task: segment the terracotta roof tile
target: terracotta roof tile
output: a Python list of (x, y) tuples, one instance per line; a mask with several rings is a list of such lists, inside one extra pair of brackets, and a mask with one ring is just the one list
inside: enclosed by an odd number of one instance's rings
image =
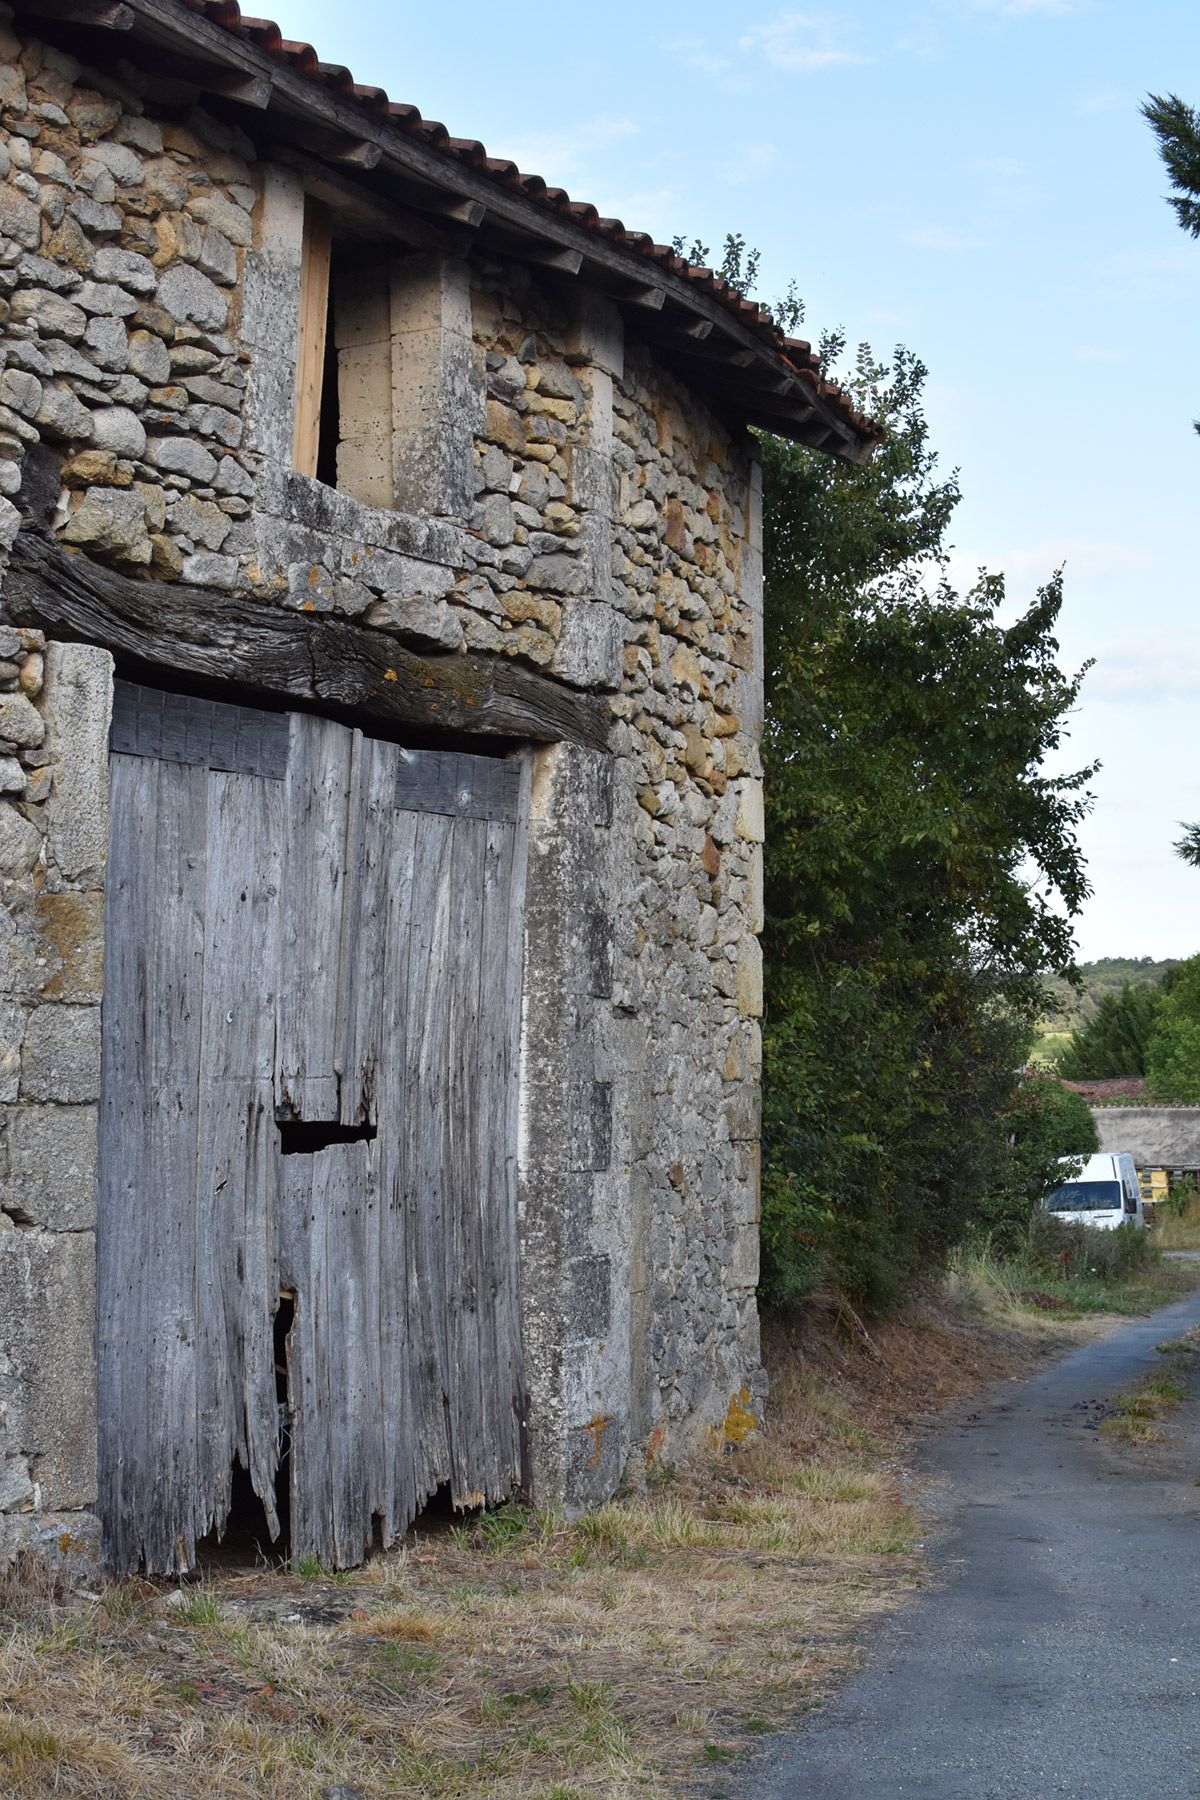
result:
[(778, 353), (789, 366), (810, 380), (825, 403), (861, 437), (878, 439), (881, 434), (876, 424), (858, 411), (836, 385), (819, 380), (819, 361), (806, 341), (787, 339), (768, 310), (702, 266), (690, 265), (669, 246), (654, 243), (648, 234), (627, 230), (621, 220), (603, 218), (592, 204), (572, 199), (564, 189), (548, 185), (540, 175), (521, 172), (509, 159), (491, 156), (478, 140), (453, 138), (442, 123), (424, 119), (414, 105), (390, 100), (383, 88), (358, 83), (345, 66), (321, 62), (313, 46), (284, 38), (276, 22), (242, 14), (235, 0), (183, 0), (190, 9), (220, 27), (255, 44), (259, 50), (289, 64), (294, 71), (377, 114), (385, 114), (396, 128), (421, 138), (430, 147), (469, 166), (491, 180), (518, 189), (530, 202), (567, 214), (579, 225), (615, 241), (700, 286)]

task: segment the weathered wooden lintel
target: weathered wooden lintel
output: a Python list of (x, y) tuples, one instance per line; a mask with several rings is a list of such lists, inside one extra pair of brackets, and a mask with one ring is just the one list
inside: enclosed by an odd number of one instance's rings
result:
[(41, 628), (56, 638), (96, 644), (153, 669), (353, 711), (392, 724), (463, 733), (482, 733), (543, 742), (565, 740), (605, 750), (612, 718), (603, 699), (577, 692), (501, 658), (472, 655), (419, 656), (382, 631), (183, 584), (134, 579), (70, 552), (33, 530), (19, 533), (4, 586), (6, 612), (14, 623)]

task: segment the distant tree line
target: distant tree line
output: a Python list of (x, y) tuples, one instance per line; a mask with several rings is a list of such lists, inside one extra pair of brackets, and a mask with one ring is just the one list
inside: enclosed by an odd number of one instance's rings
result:
[(1119, 993), (1102, 996), (1093, 1017), (1072, 1033), (1069, 1043), (1056, 1060), (1056, 1073), (1064, 1079), (1081, 1081), (1144, 1076), (1150, 1097), (1165, 1102), (1200, 1103), (1200, 956), (1170, 967), (1158, 982), (1148, 988), (1125, 985)]

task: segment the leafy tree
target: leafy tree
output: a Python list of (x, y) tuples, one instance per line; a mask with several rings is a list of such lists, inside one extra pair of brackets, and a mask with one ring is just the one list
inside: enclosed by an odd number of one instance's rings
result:
[(1006, 1119), (1010, 1141), (1010, 1153), (1002, 1166), (1001, 1178), (979, 1208), (979, 1222), (989, 1230), (998, 1249), (1015, 1248), (1024, 1240), (1031, 1213), (1064, 1177), (1063, 1158), (1085, 1158), (1101, 1149), (1094, 1115), (1082, 1097), (1047, 1075), (1033, 1075), (1020, 1083)]
[(1173, 845), (1177, 855), (1191, 866), (1200, 866), (1200, 822), (1186, 823), (1180, 822), (1185, 835)]
[[(1075, 835), (1089, 770), (1059, 778), (1039, 773), (1079, 687), (1056, 668), (1053, 629), (1062, 594), (1056, 577), (1015, 625), (998, 624), (1003, 581), (986, 575), (964, 596), (937, 577), (958, 480), (938, 475), (922, 407), (923, 365), (901, 348), (885, 368), (863, 347), (850, 377), (858, 400), (887, 422), (887, 441), (866, 468), (853, 468), (791, 443), (764, 439), (767, 718), (763, 752), (767, 786), (764, 1081), (764, 1285), (768, 1298), (786, 1302), (810, 1288), (824, 1269), (870, 1305), (887, 1304), (917, 1267), (939, 1260), (1004, 1178), (1006, 1118), (1032, 1023), (1044, 1000), (1040, 970), (1073, 971), (1069, 923), (1047, 901), (1054, 889), (1071, 916), (1088, 892)], [(841, 348), (836, 335), (822, 345), (828, 362)]]
[(1169, 991), (1163, 996), (1146, 1053), (1146, 1078), (1149, 1091), (1160, 1100), (1194, 1104), (1200, 1102), (1200, 957), (1194, 957), (1176, 967)]
[(1101, 996), (1094, 1016), (1071, 1034), (1070, 1042), (1057, 1059), (1057, 1075), (1066, 1079), (1080, 1081), (1143, 1076), (1146, 1071), (1146, 1054), (1164, 991), (1161, 986), (1135, 988), (1126, 983), (1119, 993)]

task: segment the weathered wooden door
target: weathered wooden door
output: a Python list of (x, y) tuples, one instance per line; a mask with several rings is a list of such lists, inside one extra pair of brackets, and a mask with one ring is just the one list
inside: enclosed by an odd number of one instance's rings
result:
[(172, 1570), (193, 1564), (196, 1541), (227, 1520), (234, 1460), (246, 1469), (275, 1531), (277, 1474), (287, 1444), (292, 1550), (341, 1567), (359, 1561), (374, 1538), (388, 1545), (442, 1483), (460, 1506), (501, 1499), (518, 1480), (521, 1377), (515, 1212), (516, 1098), (527, 759), (406, 751), (326, 720), (198, 701), (118, 682), (113, 724), (98, 1251), (102, 1514), (115, 1566)]

